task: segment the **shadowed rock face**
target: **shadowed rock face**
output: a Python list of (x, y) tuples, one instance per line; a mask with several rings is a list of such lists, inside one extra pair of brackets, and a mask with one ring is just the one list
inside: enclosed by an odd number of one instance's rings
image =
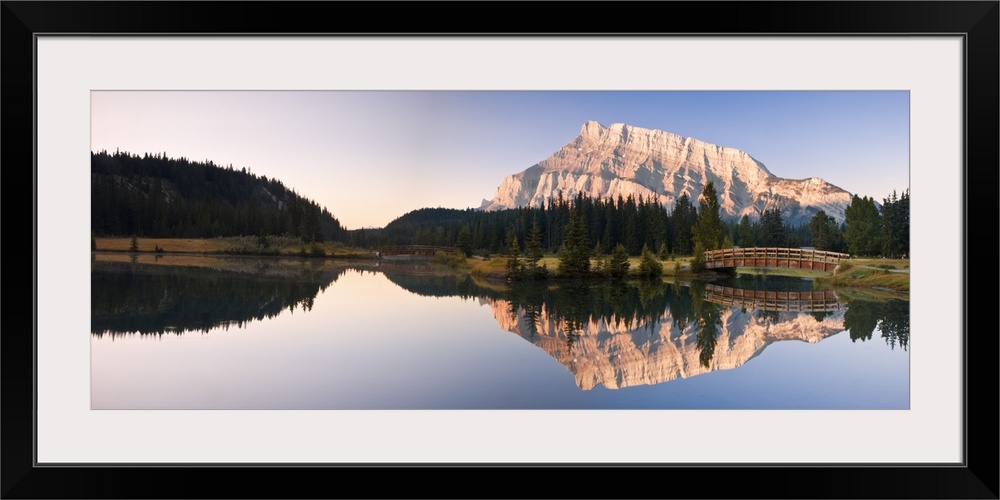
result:
[(482, 303), (490, 306), (500, 327), (521, 336), (553, 357), (573, 374), (579, 387), (588, 390), (600, 385), (610, 389), (656, 384), (682, 378), (686, 378), (713, 371), (737, 368), (760, 353), (773, 342), (793, 340), (815, 343), (844, 330), (844, 310), (836, 312), (819, 319), (806, 313), (761, 313), (713, 305), (718, 312), (713, 335), (703, 327), (704, 321), (695, 320), (681, 324), (666, 311), (655, 323), (636, 320), (594, 319), (584, 323), (571, 325), (567, 320), (552, 317), (543, 305), (535, 316), (533, 329), (523, 308), (511, 315), (511, 304), (505, 300), (481, 299)]
[(537, 207), (560, 196), (570, 199), (581, 193), (592, 198), (646, 197), (671, 207), (685, 193), (695, 202), (708, 182), (714, 182), (724, 217), (735, 220), (747, 215), (756, 218), (760, 212), (777, 207), (785, 220), (793, 224), (807, 223), (816, 212), (823, 210), (841, 223), (844, 218), (844, 210), (851, 200), (851, 194), (818, 178), (792, 180), (775, 177), (759, 162), (743, 151), (719, 146), (661, 131), (635, 127), (620, 123), (604, 127), (592, 120), (583, 125), (579, 136), (544, 160), (522, 172), (506, 177), (502, 182), (493, 200), (483, 203), (482, 210), (493, 210), (529, 206)]

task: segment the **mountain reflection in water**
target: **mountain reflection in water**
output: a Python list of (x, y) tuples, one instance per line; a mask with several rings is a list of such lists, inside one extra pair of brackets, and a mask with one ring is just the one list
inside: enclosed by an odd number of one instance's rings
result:
[[(907, 348), (909, 332), (909, 305), (907, 301), (870, 302), (856, 299), (842, 304), (833, 291), (734, 288), (696, 282), (685, 286), (647, 283), (599, 286), (551, 290), (542, 288), (502, 300), (486, 299), (501, 327), (536, 345), (569, 369), (582, 390), (601, 386), (613, 388), (655, 384), (714, 371), (737, 368), (757, 356), (773, 342), (792, 340), (814, 343), (846, 330), (850, 331), (851, 340), (869, 340), (877, 326), (890, 348)], [(797, 282), (772, 278), (771, 282), (784, 284)], [(752, 304), (761, 308), (746, 308)]]
[(92, 266), (92, 332), (96, 337), (133, 334), (154, 335), (237, 327), (298, 309), (309, 312), (317, 295), (348, 271), (381, 273), (398, 286), (419, 296), (471, 298), (491, 308), (499, 327), (520, 336), (565, 366), (581, 389), (588, 390), (601, 386), (611, 389), (654, 384), (742, 366), (777, 341), (817, 342), (847, 330), (852, 341), (868, 341), (877, 327), (889, 348), (907, 349), (909, 333), (909, 302), (900, 300), (882, 301), (842, 300), (832, 291), (811, 291), (811, 284), (802, 280), (739, 278), (725, 284), (641, 282), (587, 285), (522, 283), (512, 287), (493, 287), (478, 283), (467, 275), (437, 274), (428, 266), (385, 265), (379, 266), (333, 264), (327, 261), (230, 258), (190, 267), (126, 261), (97, 261)]
[[(484, 299), (492, 308), (501, 327), (518, 335), (542, 349), (569, 369), (581, 389), (591, 389), (599, 385), (614, 388), (655, 384), (714, 371), (739, 367), (762, 352), (769, 345), (777, 341), (794, 340), (815, 343), (844, 330), (845, 308), (819, 313), (765, 311), (720, 305), (709, 300), (703, 283), (693, 283), (690, 287), (645, 283), (638, 285), (593, 287), (576, 290), (572, 299), (564, 292), (544, 290), (545, 300), (505, 299)], [(585, 311), (579, 308), (579, 304), (608, 304), (608, 309)], [(558, 304), (577, 304), (577, 311), (563, 311)]]

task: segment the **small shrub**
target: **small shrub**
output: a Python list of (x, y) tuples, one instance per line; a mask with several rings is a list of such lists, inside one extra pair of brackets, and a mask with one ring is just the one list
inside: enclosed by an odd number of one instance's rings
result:
[(604, 255), (603, 249), (599, 241), (595, 246), (593, 254), (593, 258), (594, 262), (593, 271), (598, 274), (603, 273), (607, 271), (608, 263), (608, 257)]
[(465, 264), (467, 259), (466, 255), (460, 250), (456, 249), (456, 251), (452, 254), (442, 251), (436, 251), (433, 258), (434, 263), (447, 266), (453, 268), (457, 268)]
[(638, 269), (639, 276), (646, 278), (656, 278), (662, 276), (663, 272), (663, 268), (661, 263), (656, 258), (646, 245), (644, 245)]
[(448, 254), (442, 251), (435, 251), (433, 258), (433, 262), (437, 264), (446, 265), (448, 264), (449, 258)]
[(533, 279), (545, 279), (549, 276), (549, 271), (546, 264), (542, 264), (541, 266), (536, 266), (533, 271)]
[(309, 252), (309, 256), (314, 257), (326, 257), (326, 252), (322, 245), (316, 242), (310, 243)]
[(258, 236), (245, 236), (223, 237), (215, 238), (226, 244), (226, 248), (217, 252), (219, 253), (241, 255), (279, 255), (282, 245), (302, 244), (300, 240), (287, 237), (277, 237), (271, 236), (262, 238), (267, 245), (261, 245), (262, 237)]

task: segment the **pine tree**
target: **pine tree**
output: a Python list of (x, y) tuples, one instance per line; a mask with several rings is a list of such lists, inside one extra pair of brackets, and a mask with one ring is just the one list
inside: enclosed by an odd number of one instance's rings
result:
[(538, 263), (544, 256), (544, 254), (541, 239), (541, 231), (537, 216), (536, 216), (533, 221), (526, 246), (527, 256), (527, 262), (532, 268), (537, 267)]
[(887, 257), (896, 258), (904, 257), (909, 254), (909, 195), (907, 190), (900, 197), (894, 190), (890, 198), (883, 199), (882, 214), (883, 237), (882, 254)]
[(862, 198), (854, 194), (850, 205), (845, 210), (845, 222), (847, 226), (844, 237), (849, 252), (854, 255), (865, 256), (878, 256), (882, 250), (883, 234), (881, 217), (873, 199), (869, 197)]
[(462, 253), (464, 257), (472, 256), (471, 231), (468, 225), (464, 225), (460, 230), (458, 234), (456, 246), (456, 250)]
[(609, 258), (608, 269), (609, 276), (613, 279), (620, 280), (624, 279), (628, 273), (630, 265), (626, 249), (623, 244), (619, 243), (614, 249)]
[(737, 241), (740, 247), (752, 247), (756, 246), (754, 231), (754, 227), (752, 226), (748, 216), (744, 215), (740, 221), (737, 230)]
[(762, 213), (760, 227), (758, 245), (764, 247), (782, 247), (786, 246), (788, 237), (787, 236), (784, 223), (779, 209), (775, 207)]
[(522, 264), (520, 260), (520, 247), (516, 232), (512, 228), (508, 233), (507, 260), (505, 266), (507, 273), (508, 279), (520, 279), (522, 276)]
[(830, 250), (831, 238), (831, 223), (834, 219), (829, 216), (822, 209), (813, 216), (808, 225), (812, 243), (812, 246), (818, 250)]
[(599, 273), (603, 273), (607, 271), (607, 262), (608, 256), (606, 256), (603, 250), (603, 247), (600, 241), (598, 241), (595, 246), (593, 250), (592, 255), (594, 262), (594, 266), (593, 270)]
[(642, 249), (638, 270), (638, 274), (642, 277), (647, 278), (656, 278), (661, 276), (663, 272), (662, 264), (658, 261), (650, 250), (649, 247), (644, 245)]
[(705, 263), (704, 252), (723, 248), (725, 234), (720, 213), (720, 206), (713, 182), (709, 182), (705, 187), (699, 200), (699, 208), (697, 221), (692, 231), (692, 239), (694, 243), (694, 259), (692, 263), (692, 270), (697, 271), (704, 270)]
[(692, 229), (697, 217), (697, 209), (693, 206), (687, 193), (684, 193), (676, 202), (672, 215), (673, 237), (673, 253), (680, 255), (690, 255), (692, 251), (693, 247), (691, 239)]
[(526, 267), (528, 276), (532, 279), (541, 279), (547, 276), (547, 269), (543, 266), (539, 266), (539, 263), (544, 256), (544, 253), (541, 240), (541, 231), (537, 216), (535, 216), (532, 225), (528, 240), (526, 244)]
[(577, 215), (576, 210), (571, 210), (565, 239), (560, 251), (559, 274), (565, 277), (579, 279), (589, 277), (590, 269), (590, 253), (586, 229), (581, 218)]

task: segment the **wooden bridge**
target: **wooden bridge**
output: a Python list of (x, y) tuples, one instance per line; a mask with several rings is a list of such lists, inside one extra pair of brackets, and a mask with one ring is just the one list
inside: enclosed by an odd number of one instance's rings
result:
[(769, 311), (812, 312), (827, 312), (838, 311), (844, 307), (840, 302), (836, 294), (832, 291), (819, 291), (787, 292), (743, 289), (710, 284), (705, 284), (705, 300), (717, 304)]
[(379, 258), (393, 256), (433, 256), (439, 252), (451, 255), (455, 253), (455, 247), (449, 247), (422, 245), (400, 245), (398, 246), (389, 246), (379, 249), (377, 255)]
[(735, 248), (707, 251), (705, 253), (706, 268), (711, 269), (734, 269), (738, 267), (772, 267), (816, 270), (828, 272), (834, 272), (841, 261), (850, 258), (849, 254), (827, 251), (796, 248), (761, 247)]

